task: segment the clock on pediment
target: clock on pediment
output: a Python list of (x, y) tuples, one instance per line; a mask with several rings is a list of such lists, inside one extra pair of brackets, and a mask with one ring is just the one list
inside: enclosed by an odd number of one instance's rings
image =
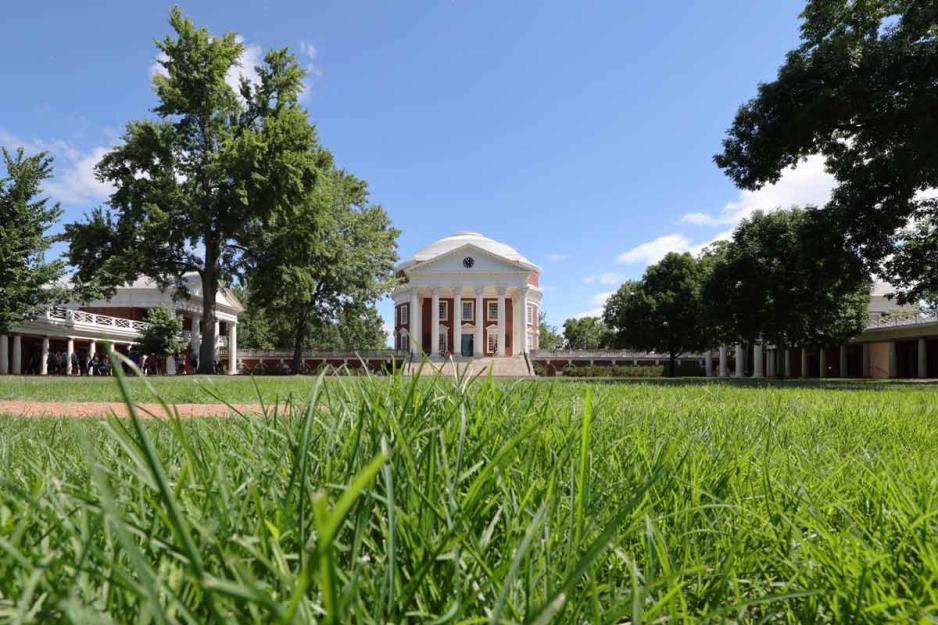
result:
[(462, 263), (465, 268), (469, 269), (473, 267), (475, 262), (473, 257), (469, 256), (468, 256), (463, 259)]

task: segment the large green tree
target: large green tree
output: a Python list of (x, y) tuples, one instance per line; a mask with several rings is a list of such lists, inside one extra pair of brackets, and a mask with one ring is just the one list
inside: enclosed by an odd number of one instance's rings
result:
[[(801, 45), (789, 52), (774, 81), (759, 85), (757, 96), (739, 110), (716, 162), (741, 188), (754, 189), (778, 180), (783, 170), (814, 154), (821, 154), (837, 183), (828, 209), (837, 219), (837, 226), (876, 272), (891, 252), (901, 229), (923, 219), (933, 224), (937, 206), (922, 192), (938, 186), (938, 8), (935, 0), (810, 0), (802, 12)], [(933, 264), (903, 265), (902, 284), (912, 289), (919, 280), (936, 281)]]
[(181, 338), (182, 326), (182, 319), (166, 307), (158, 306), (148, 310), (145, 319), (148, 325), (143, 329), (140, 344), (140, 351), (146, 355), (168, 356), (178, 353), (185, 347)]
[(149, 275), (162, 286), (175, 286), (185, 296), (184, 274), (195, 271), (201, 278), (202, 296), (200, 372), (210, 373), (214, 362), (215, 302), (218, 285), (238, 269), (245, 253), (258, 244), (252, 236), (265, 223), (280, 217), (305, 196), (316, 181), (316, 136), (304, 110), (296, 102), (305, 72), (287, 50), (267, 52), (255, 85), (242, 78), (237, 94), (226, 82), (226, 75), (238, 66), (244, 47), (232, 32), (219, 37), (195, 26), (174, 7), (169, 18), (174, 34), (157, 43), (162, 71), (155, 73), (152, 83), (159, 102), (154, 110), (159, 119), (130, 122), (120, 144), (103, 157), (96, 170), (99, 178), (115, 185), (107, 209), (95, 209), (85, 222), (68, 226), (70, 262), (78, 267), (74, 282), (84, 297), (108, 294), (117, 286), (141, 275)]
[(372, 346), (376, 339), (367, 332), (368, 309), (393, 286), (393, 268), (396, 258), (396, 239), (399, 232), (392, 227), (388, 216), (380, 206), (369, 204), (366, 184), (351, 174), (331, 167), (327, 157), (319, 156), (324, 163), (320, 183), (300, 202), (295, 205), (289, 218), (269, 221), (257, 235), (264, 242), (247, 255), (249, 263), (248, 276), (252, 290), (252, 302), (261, 307), (273, 323), (288, 330), (293, 351), (293, 371), (302, 370), (302, 349), (329, 335), (332, 328), (339, 332), (340, 342), (357, 337)]
[(59, 204), (50, 205), (47, 198), (40, 197), (42, 183), (51, 177), (51, 159), (44, 152), (27, 157), (21, 149), (12, 154), (4, 148), (2, 152), (4, 171), (0, 180), (0, 333), (7, 332), (11, 325), (32, 317), (57, 300), (62, 294), (56, 283), (63, 274), (65, 264), (58, 259), (47, 263), (43, 255), (57, 238), (47, 232), (61, 214)]
[(669, 375), (675, 376), (676, 358), (687, 351), (705, 349), (710, 341), (709, 332), (703, 321), (702, 285), (705, 276), (704, 265), (690, 254), (669, 253), (659, 262), (647, 268), (641, 280), (625, 282), (607, 301), (603, 313), (603, 321), (611, 331), (610, 346), (667, 353), (669, 357)]
[(702, 262), (709, 266), (703, 289), (707, 323), (721, 340), (728, 342), (748, 342), (765, 339), (779, 345), (828, 346), (840, 344), (864, 329), (871, 282), (861, 259), (846, 243), (830, 222), (830, 214), (821, 210), (796, 208), (768, 213), (757, 212), (737, 226), (731, 240), (704, 254)]
[(603, 321), (597, 317), (568, 318), (564, 323), (563, 334), (565, 347), (569, 349), (582, 350), (594, 350), (607, 347), (610, 341), (609, 331)]
[(556, 327), (548, 323), (546, 317), (545, 313), (541, 311), (538, 316), (538, 349), (543, 350), (553, 350), (559, 348), (563, 343), (563, 336)]

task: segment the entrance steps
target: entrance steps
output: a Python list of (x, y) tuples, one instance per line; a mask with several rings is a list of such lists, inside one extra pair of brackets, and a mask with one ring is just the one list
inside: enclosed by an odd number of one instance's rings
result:
[(454, 376), (456, 368), (460, 374), (465, 374), (468, 368), (468, 375), (472, 376), (479, 375), (485, 376), (490, 374), (496, 377), (531, 377), (533, 374), (528, 367), (528, 363), (523, 355), (516, 356), (460, 358), (448, 359), (435, 358), (411, 361), (407, 368), (407, 375), (435, 375), (439, 373), (445, 376)]

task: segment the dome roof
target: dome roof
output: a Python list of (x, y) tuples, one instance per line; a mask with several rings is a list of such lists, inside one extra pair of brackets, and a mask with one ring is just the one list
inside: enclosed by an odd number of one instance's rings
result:
[(470, 245), (503, 259), (523, 265), (527, 268), (539, 271), (539, 268), (509, 245), (494, 240), (474, 231), (461, 231), (438, 240), (417, 250), (413, 256), (398, 264), (399, 270), (429, 261), (466, 245)]

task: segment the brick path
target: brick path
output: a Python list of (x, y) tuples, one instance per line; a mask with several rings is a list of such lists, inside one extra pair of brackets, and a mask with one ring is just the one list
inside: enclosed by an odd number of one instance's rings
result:
[[(50, 402), (19, 400), (0, 400), (0, 415), (12, 415), (30, 417), (58, 417), (97, 418), (115, 415), (122, 417), (129, 416), (127, 406), (120, 402)], [(229, 416), (234, 414), (225, 404), (193, 404), (174, 404), (181, 417)], [(138, 412), (141, 416), (148, 417), (155, 415), (160, 418), (166, 417), (161, 405), (154, 403), (140, 403)], [(260, 414), (261, 408), (259, 404), (234, 404), (232, 405), (244, 414)]]

